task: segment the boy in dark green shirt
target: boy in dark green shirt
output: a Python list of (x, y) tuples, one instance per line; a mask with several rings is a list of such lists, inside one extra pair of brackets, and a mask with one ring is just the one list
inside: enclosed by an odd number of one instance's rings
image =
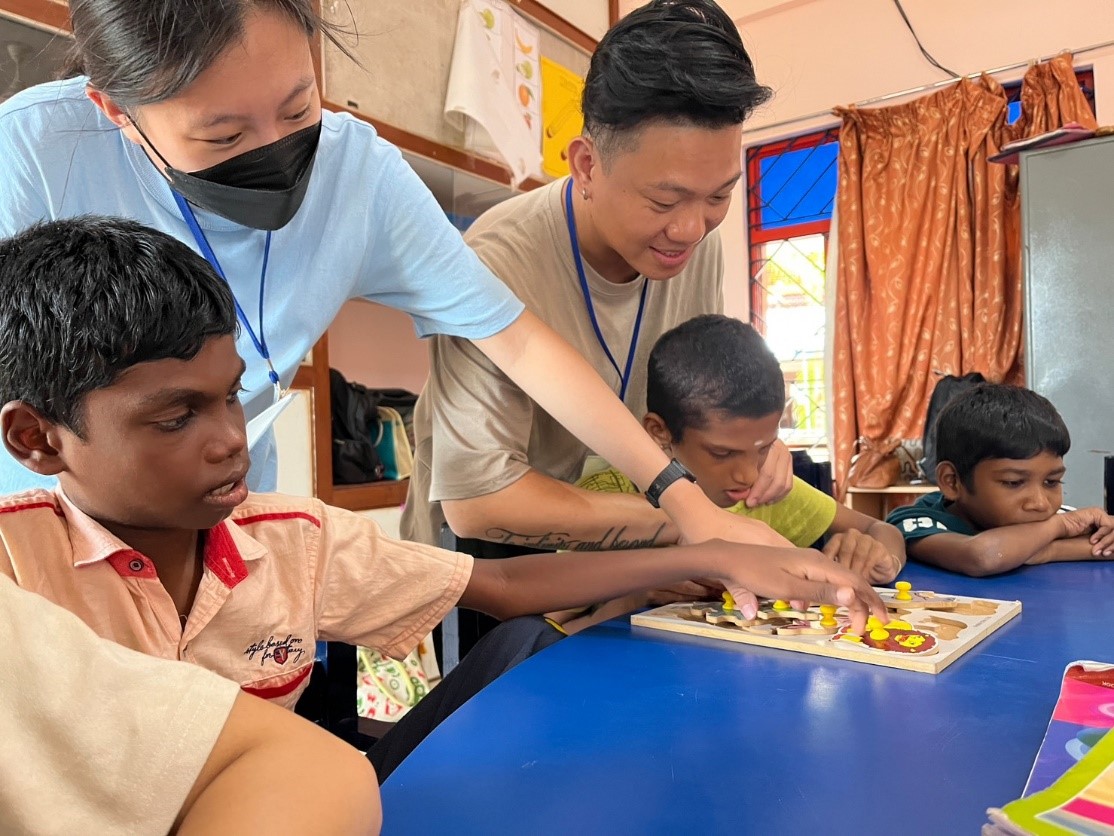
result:
[(909, 555), (921, 561), (973, 576), (984, 576), (1007, 571), (1022, 565), (1068, 560), (1110, 559), (1114, 552), (1114, 519), (1099, 508), (1062, 509), (1063, 457), (1070, 448), (1070, 435), (1060, 415), (1048, 400), (1026, 388), (984, 383), (956, 397), (942, 411), (936, 425), (938, 458), (936, 478), (941, 490), (921, 497), (915, 504), (894, 510), (887, 519), (903, 533)]

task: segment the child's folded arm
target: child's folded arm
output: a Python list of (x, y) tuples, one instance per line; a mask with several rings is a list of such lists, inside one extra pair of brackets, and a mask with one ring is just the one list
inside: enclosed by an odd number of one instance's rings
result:
[(1094, 547), (1089, 536), (1085, 534), (1074, 537), (1057, 539), (1032, 555), (1025, 563), (1031, 565), (1053, 562), (1079, 561), (1091, 559), (1109, 559), (1092, 554)]
[(982, 577), (1005, 572), (1025, 564), (1036, 554), (1067, 535), (1063, 515), (1057, 514), (1041, 522), (1004, 526), (984, 531), (972, 536), (943, 531), (911, 541), (907, 547), (910, 555), (918, 560), (975, 577)]
[(1067, 512), (1055, 516), (1063, 525), (1064, 533), (1060, 538), (1034, 554), (1027, 562), (1032, 564), (1061, 561), (1098, 560), (1110, 559), (1114, 550), (1114, 518), (1099, 507), (1088, 507)]

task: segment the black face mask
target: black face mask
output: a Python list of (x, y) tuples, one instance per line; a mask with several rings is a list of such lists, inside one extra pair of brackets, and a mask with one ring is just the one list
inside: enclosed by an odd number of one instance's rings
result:
[(174, 168), (170, 165), (136, 124), (136, 128), (165, 165), (164, 171), (174, 189), (191, 203), (242, 225), (256, 229), (272, 231), (285, 226), (297, 212), (305, 196), (319, 141), (321, 121), (272, 143), (238, 155), (207, 169), (189, 173)]

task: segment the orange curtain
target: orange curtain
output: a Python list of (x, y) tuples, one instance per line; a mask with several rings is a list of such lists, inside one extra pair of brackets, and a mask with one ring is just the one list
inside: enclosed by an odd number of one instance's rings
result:
[(880, 109), (841, 108), (838, 209), (838, 254), (832, 388), (834, 413), (833, 463), (841, 494), (858, 439), (920, 438), (937, 370), (956, 375), (978, 370), (994, 381), (1021, 382), (1022, 298), (1016, 168), (987, 162), (1003, 143), (1019, 137), (1039, 134), (1072, 120), (1095, 128), (1094, 118), (1073, 74), (1070, 55), (1031, 68), (1022, 82), (1022, 119), (1013, 126), (1006, 125), (1007, 99), (1000, 85), (991, 78), (968, 79), (915, 101)]

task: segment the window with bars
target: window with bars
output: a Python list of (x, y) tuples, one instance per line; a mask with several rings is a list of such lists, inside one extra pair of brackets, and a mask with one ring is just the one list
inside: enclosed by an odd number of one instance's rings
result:
[(751, 323), (765, 338), (781, 364), (786, 383), (787, 403), (782, 425), (782, 439), (789, 445), (814, 448), (826, 446), (827, 408), (825, 384), (825, 257), (837, 184), (838, 127), (748, 149), (747, 158)]
[[(782, 439), (792, 447), (825, 448), (827, 443), (827, 407), (825, 377), (826, 276), (825, 261), (836, 191), (839, 129), (835, 127), (747, 149), (747, 200), (750, 253), (750, 305), (752, 325), (762, 333), (781, 364), (786, 383), (787, 405), (782, 421)], [(1008, 121), (1013, 124), (1020, 116), (1020, 81), (1004, 86), (1009, 99)], [(1080, 69), (1075, 73), (1091, 108), (1095, 108), (1094, 78), (1091, 69)]]

